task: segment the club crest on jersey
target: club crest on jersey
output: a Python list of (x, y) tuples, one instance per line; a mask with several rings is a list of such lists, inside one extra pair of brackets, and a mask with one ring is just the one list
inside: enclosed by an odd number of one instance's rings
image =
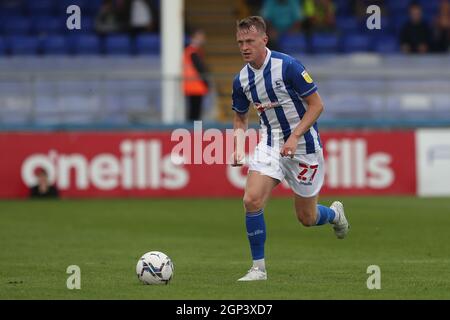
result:
[(307, 83), (312, 83), (313, 81), (313, 80), (310, 76), (306, 70), (304, 70), (301, 74), (303, 78), (304, 78)]
[(282, 83), (283, 84), (281, 79), (277, 79), (275, 82), (275, 88), (278, 89), (282, 87)]

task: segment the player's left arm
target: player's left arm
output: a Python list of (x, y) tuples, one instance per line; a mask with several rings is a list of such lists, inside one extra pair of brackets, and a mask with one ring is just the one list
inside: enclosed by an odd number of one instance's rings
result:
[(293, 130), (289, 138), (283, 146), (280, 152), (282, 156), (289, 156), (293, 157), (297, 148), (299, 139), (312, 127), (319, 117), (323, 110), (323, 103), (316, 86), (311, 77), (300, 62), (293, 60), (287, 69), (286, 75), (289, 80), (290, 84), (307, 105), (306, 111), (297, 127)]

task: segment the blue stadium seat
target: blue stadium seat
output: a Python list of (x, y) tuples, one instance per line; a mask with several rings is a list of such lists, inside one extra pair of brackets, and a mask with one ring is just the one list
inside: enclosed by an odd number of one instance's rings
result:
[(378, 53), (385, 54), (394, 53), (398, 53), (399, 51), (399, 40), (394, 36), (383, 36), (377, 38), (374, 43), (374, 51)]
[(402, 31), (403, 26), (407, 23), (409, 19), (408, 16), (400, 15), (402, 16), (396, 16), (394, 20), (393, 18), (392, 25), (393, 28), (395, 33), (397, 34)]
[(11, 54), (16, 55), (34, 55), (38, 54), (39, 46), (39, 41), (36, 37), (28, 36), (11, 36), (9, 39), (9, 46)]
[(283, 52), (285, 52), (289, 54), (296, 54), (308, 52), (309, 50), (306, 39), (304, 35), (285, 35), (281, 37), (279, 41), (279, 45)]
[(77, 36), (73, 38), (74, 42), (74, 47), (73, 49), (76, 54), (100, 54), (101, 52), (101, 44), (99, 39), (96, 35), (88, 34), (83, 34)]
[(316, 53), (335, 53), (338, 51), (339, 37), (333, 34), (315, 34), (312, 38), (312, 42), (313, 52)]
[(408, 12), (406, 11), (408, 7), (411, 2), (411, 0), (396, 0), (394, 1), (386, 1), (386, 4), (388, 8), (389, 8), (391, 12), (396, 11), (402, 11), (406, 13)]
[(0, 56), (5, 54), (6, 52), (6, 45), (4, 39), (0, 37)]
[(23, 6), (22, 5), (20, 2), (16, 3), (7, 4), (0, 1), (0, 14), (5, 17), (8, 16), (19, 16), (23, 14), (24, 14)]
[(66, 44), (68, 48), (68, 53), (71, 54), (77, 54), (78, 42), (80, 41), (79, 37), (84, 35), (86, 34), (80, 33), (70, 33), (66, 34), (62, 34), (66, 39)]
[(69, 48), (67, 44), (67, 41), (65, 37), (61, 35), (49, 35), (43, 40), (42, 47), (43, 53), (49, 55), (64, 54), (68, 54), (69, 52)]
[(336, 19), (336, 25), (339, 30), (340, 31), (344, 33), (355, 32), (359, 29), (360, 25), (360, 23), (355, 17), (349, 16), (338, 16)]
[(157, 34), (149, 34), (147, 35), (139, 35), (136, 39), (136, 50), (138, 54), (152, 54), (156, 55), (160, 53), (160, 49), (161, 45), (160, 40), (160, 36)]
[(81, 18), (81, 30), (76, 30), (76, 32), (90, 33), (94, 33), (95, 32), (94, 27), (95, 29), (95, 23), (94, 18), (84, 15)]
[(29, 18), (24, 16), (10, 16), (3, 21), (3, 31), (5, 34), (14, 35), (24, 35), (29, 33), (32, 27), (31, 22)]
[(39, 15), (51, 15), (55, 14), (55, 5), (58, 1), (50, 0), (26, 0), (25, 7), (30, 16)]
[(105, 50), (106, 54), (111, 55), (116, 55), (131, 54), (131, 40), (129, 36), (127, 35), (111, 35), (106, 38), (105, 43)]
[(370, 51), (370, 40), (368, 36), (363, 34), (349, 34), (351, 35), (346, 35), (342, 40), (342, 51), (346, 53), (359, 52), (365, 52)]
[(89, 0), (84, 3), (82, 10), (83, 14), (85, 12), (90, 15), (93, 16), (94, 16), (98, 13), (103, 0)]
[(37, 34), (55, 34), (63, 32), (66, 28), (65, 21), (59, 17), (51, 16), (35, 16), (37, 17), (33, 17), (33, 31)]
[(436, 14), (438, 10), (440, 5), (440, 1), (426, 0), (420, 0), (418, 1), (422, 7), (424, 11), (434, 11)]
[(339, 15), (346, 15), (351, 13), (351, 8), (350, 4), (348, 0), (335, 0), (333, 1), (336, 9), (336, 13)]
[(394, 29), (394, 25), (393, 21), (397, 18), (395, 17), (388, 17), (382, 16), (381, 21), (381, 30), (384, 34), (388, 33), (392, 33), (396, 31)]

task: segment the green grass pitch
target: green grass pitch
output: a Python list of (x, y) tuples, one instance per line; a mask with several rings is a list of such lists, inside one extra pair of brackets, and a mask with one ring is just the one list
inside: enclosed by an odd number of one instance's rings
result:
[[(336, 239), (330, 225), (308, 228), (301, 226), (294, 216), (292, 199), (271, 199), (265, 211), (267, 230), (266, 257), (269, 280), (247, 283), (236, 282), (250, 267), (250, 256), (241, 201), (237, 199), (77, 200), (49, 201), (0, 201), (0, 299), (253, 299), (450, 299), (450, 198), (424, 199), (409, 197), (341, 197), (352, 227), (347, 238), (343, 240)], [(174, 278), (168, 286), (146, 286), (139, 283), (135, 273), (136, 262), (143, 253), (153, 250), (163, 251), (171, 257), (175, 266)], [(67, 275), (66, 270), (69, 265), (78, 265), (81, 269), (81, 290), (67, 290), (66, 285)], [(381, 267), (381, 290), (367, 290), (367, 268), (370, 264)], [(333, 199), (324, 197), (320, 203), (329, 205)]]

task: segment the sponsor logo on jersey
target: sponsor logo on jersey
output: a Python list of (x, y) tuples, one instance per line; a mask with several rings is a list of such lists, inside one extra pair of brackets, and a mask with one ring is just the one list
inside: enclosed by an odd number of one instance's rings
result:
[(266, 110), (274, 108), (281, 106), (282, 106), (282, 103), (278, 101), (274, 102), (270, 102), (266, 103), (259, 104), (261, 103), (254, 103), (254, 108), (259, 112), (263, 112)]
[(303, 78), (304, 78), (307, 83), (312, 83), (313, 81), (313, 80), (310, 76), (306, 70), (301, 73), (301, 74)]

